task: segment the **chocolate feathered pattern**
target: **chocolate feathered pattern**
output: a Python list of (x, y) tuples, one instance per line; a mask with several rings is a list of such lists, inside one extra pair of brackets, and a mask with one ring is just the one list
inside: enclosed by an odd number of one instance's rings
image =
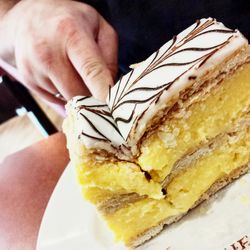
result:
[[(164, 93), (170, 89), (181, 76), (194, 67), (199, 68), (215, 53), (224, 46), (228, 44), (236, 31), (228, 29), (219, 23), (214, 19), (210, 18), (200, 20), (183, 32), (176, 36), (170, 41), (152, 55), (145, 61), (126, 75), (120, 78), (117, 84), (109, 90), (109, 95), (107, 99), (107, 104), (101, 102), (91, 97), (76, 97), (73, 99), (74, 107), (78, 109), (78, 118), (85, 123), (81, 125), (82, 129), (80, 137), (84, 140), (89, 139), (105, 142), (120, 150), (121, 146), (126, 146), (126, 142), (131, 132), (132, 127), (135, 127), (150, 107), (156, 104)], [(212, 33), (215, 35), (224, 34), (221, 41), (217, 44), (213, 41), (209, 42), (212, 46), (206, 47), (193, 46), (192, 43), (197, 41), (195, 40)], [(164, 68), (164, 79), (157, 77)], [(153, 76), (152, 82), (147, 79)], [(176, 56), (183, 56), (183, 58), (176, 58)], [(94, 143), (95, 148), (99, 144)]]
[[(107, 104), (101, 102), (92, 97), (76, 97), (74, 106), (78, 110), (77, 115), (77, 119), (81, 119), (81, 126), (84, 122), (83, 131), (82, 129), (80, 137), (83, 136), (94, 140), (106, 142), (112, 144), (115, 140), (119, 142), (114, 146), (119, 146), (124, 141), (116, 125), (108, 107)], [(112, 131), (112, 136), (115, 138), (110, 138), (110, 131)]]

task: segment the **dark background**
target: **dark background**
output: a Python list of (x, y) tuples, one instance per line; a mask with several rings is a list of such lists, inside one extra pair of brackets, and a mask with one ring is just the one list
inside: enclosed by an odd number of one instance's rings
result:
[(90, 0), (82, 2), (88, 3), (97, 9), (112, 25), (118, 33), (119, 37), (119, 65), (123, 73), (128, 72), (128, 66), (133, 63), (139, 62), (147, 58), (150, 54), (156, 50), (171, 38), (195, 22), (195, 20), (202, 18), (212, 17), (223, 23), (228, 27), (233, 29), (237, 28), (250, 40), (250, 0), (161, 0)]

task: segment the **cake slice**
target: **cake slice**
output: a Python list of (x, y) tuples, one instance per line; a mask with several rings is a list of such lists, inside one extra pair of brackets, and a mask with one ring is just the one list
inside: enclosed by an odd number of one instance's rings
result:
[(196, 206), (223, 187), (249, 170), (250, 166), (250, 51), (248, 42), (239, 31), (229, 29), (215, 19), (209, 18), (200, 20), (176, 36), (148, 58), (122, 77), (110, 91), (105, 103), (90, 97), (76, 96), (66, 106), (68, 116), (64, 123), (71, 160), (76, 168), (84, 197), (95, 205), (115, 235), (116, 240), (122, 241), (128, 246), (136, 247), (161, 231), (164, 225), (175, 222)]

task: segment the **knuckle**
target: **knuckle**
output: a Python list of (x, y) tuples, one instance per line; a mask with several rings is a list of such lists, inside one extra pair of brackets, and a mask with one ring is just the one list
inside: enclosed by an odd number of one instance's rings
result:
[(33, 78), (32, 73), (31, 75), (30, 71), (27, 70), (27, 72), (25, 69), (20, 71), (19, 69), (20, 74), (22, 77), (23, 83), (26, 87), (30, 88), (35, 89), (37, 88), (37, 84), (36, 86), (35, 81)]
[(115, 38), (116, 39), (118, 39), (118, 35), (114, 28), (110, 26), (110, 31), (109, 31), (111, 36)]
[(59, 18), (58, 19), (56, 26), (56, 32), (57, 34), (65, 36), (65, 35), (69, 36), (73, 35), (76, 31), (76, 23), (75, 18), (71, 15), (67, 15)]
[(22, 59), (19, 59), (17, 65), (17, 69), (21, 77), (21, 81), (23, 84), (24, 85), (31, 90), (39, 92), (40, 89), (39, 84), (39, 83), (36, 78), (35, 75), (40, 74), (36, 71), (34, 71), (34, 67), (32, 67), (31, 63), (28, 59), (24, 58), (20, 58)]
[(113, 29), (112, 28), (111, 35), (112, 40), (113, 38), (113, 43), (116, 44), (118, 44), (118, 36), (117, 32)]
[(116, 43), (118, 42), (118, 35), (116, 31), (110, 24), (106, 23), (105, 28), (105, 33), (106, 37), (110, 39), (111, 42)]
[(33, 84), (32, 75), (32, 71), (29, 63), (28, 60), (24, 59), (20, 60), (21, 59), (17, 60), (17, 69), (22, 78), (23, 82), (28, 84), (31, 85)]
[(108, 67), (112, 75), (112, 76), (114, 80), (117, 73), (118, 70), (117, 65), (116, 63), (110, 63), (109, 62)]
[(47, 67), (51, 67), (53, 62), (53, 55), (47, 42), (45, 41), (41, 41), (39, 42), (35, 42), (33, 46), (33, 52), (35, 57), (38, 62)]
[(81, 39), (83, 39), (82, 36), (80, 36), (78, 32), (75, 31), (74, 33), (72, 32), (73, 33), (69, 36), (68, 37), (66, 40), (66, 47), (71, 48), (77, 48), (79, 44), (81, 44), (83, 40)]
[(101, 21), (102, 25), (101, 25), (105, 30), (108, 34), (115, 36), (117, 36), (117, 33), (113, 26), (102, 17), (101, 16)]
[(17, 64), (17, 68), (21, 74), (26, 76), (27, 75), (31, 75), (32, 73), (32, 72), (29, 61), (27, 58), (17, 58), (17, 62), (16, 60)]
[(95, 8), (94, 9), (91, 5), (85, 4), (83, 4), (81, 10), (82, 8), (82, 13), (86, 14), (84, 16), (84, 17), (88, 17), (97, 18), (98, 14), (98, 13)]

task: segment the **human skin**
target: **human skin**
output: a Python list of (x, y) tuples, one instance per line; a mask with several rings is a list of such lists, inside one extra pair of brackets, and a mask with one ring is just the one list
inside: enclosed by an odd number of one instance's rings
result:
[(31, 90), (51, 102), (63, 105), (64, 101), (54, 96), (59, 93), (67, 100), (76, 95), (92, 95), (99, 99), (104, 100), (108, 92), (109, 85), (113, 85), (113, 80), (116, 74), (117, 66), (117, 36), (114, 30), (95, 9), (88, 5), (74, 1), (68, 0), (32, 0), (12, 1), (0, 0), (0, 58), (6, 62), (16, 67), (22, 78), (22, 83)]
[(38, 235), (43, 215), (50, 197), (61, 175), (69, 161), (68, 152), (66, 148), (66, 137), (61, 133), (57, 133), (31, 146), (13, 154), (0, 161), (0, 250), (35, 250)]

